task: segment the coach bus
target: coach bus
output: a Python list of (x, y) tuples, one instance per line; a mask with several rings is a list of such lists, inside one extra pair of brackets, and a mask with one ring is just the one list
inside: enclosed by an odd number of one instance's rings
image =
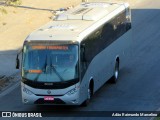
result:
[(21, 82), (22, 102), (25, 104), (68, 105), (87, 105), (94, 94), (99, 88), (111, 78), (112, 82), (116, 83), (119, 75), (119, 71), (124, 65), (129, 54), (131, 41), (131, 16), (129, 7), (129, 3), (120, 3), (98, 2), (85, 2), (56, 16), (53, 20), (45, 25), (34, 31), (26, 38), (23, 45), (21, 65), (19, 63), (19, 58), (17, 53), (17, 64), (16, 68), (18, 69), (21, 67)]

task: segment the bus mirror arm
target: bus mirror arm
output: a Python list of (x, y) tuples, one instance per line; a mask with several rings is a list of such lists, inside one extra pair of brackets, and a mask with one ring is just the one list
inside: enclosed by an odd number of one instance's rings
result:
[(16, 59), (16, 69), (19, 69), (20, 67), (20, 63), (19, 56), (22, 51), (22, 49), (20, 49), (17, 54)]
[(19, 54), (17, 54), (16, 61), (16, 69), (19, 69), (19, 57), (18, 59)]

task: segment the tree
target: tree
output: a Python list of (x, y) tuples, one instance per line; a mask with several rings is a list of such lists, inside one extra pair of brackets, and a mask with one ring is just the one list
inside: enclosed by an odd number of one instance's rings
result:
[(5, 14), (7, 14), (7, 12), (5, 8), (3, 7), (6, 6), (16, 6), (20, 5), (22, 1), (20, 0), (0, 0), (0, 2), (4, 3), (4, 6), (0, 6), (0, 13)]
[(10, 5), (15, 6), (20, 5), (22, 1), (20, 0), (0, 0), (0, 3), (3, 3), (5, 5)]
[(21, 4), (21, 0), (4, 0), (5, 4), (7, 5), (11, 5), (16, 6)]

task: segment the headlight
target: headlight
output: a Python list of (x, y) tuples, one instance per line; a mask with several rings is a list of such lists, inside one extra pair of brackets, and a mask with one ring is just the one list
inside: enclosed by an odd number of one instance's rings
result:
[(67, 95), (71, 95), (77, 92), (77, 88), (73, 88), (73, 89), (67, 92)]
[(33, 92), (24, 87), (23, 88), (23, 92), (28, 93), (26, 94), (32, 95), (33, 93)]

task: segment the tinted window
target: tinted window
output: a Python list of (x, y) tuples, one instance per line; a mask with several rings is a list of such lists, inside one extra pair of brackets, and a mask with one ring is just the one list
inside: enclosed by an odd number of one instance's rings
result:
[[(126, 14), (124, 10), (123, 12), (119, 14), (109, 21), (107, 22), (102, 26), (98, 28), (85, 39), (83, 40), (81, 44), (83, 44), (85, 50), (84, 54), (80, 54), (85, 56), (86, 62), (81, 62), (82, 64), (81, 68), (85, 68), (83, 72), (84, 74), (88, 66), (94, 57), (108, 46), (116, 40), (125, 33), (126, 33), (127, 30), (129, 30), (127, 26), (128, 24), (126, 18)], [(84, 75), (83, 73), (82, 77)]]

